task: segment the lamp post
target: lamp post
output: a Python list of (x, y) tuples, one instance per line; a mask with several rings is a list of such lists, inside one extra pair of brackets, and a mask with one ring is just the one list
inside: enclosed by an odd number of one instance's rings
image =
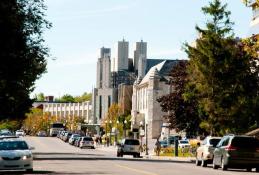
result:
[(146, 122), (145, 127), (146, 142), (146, 155), (148, 155), (148, 124)]
[(109, 143), (111, 146), (111, 135), (112, 125), (112, 121), (110, 119), (109, 124), (110, 122), (110, 130)]
[(107, 136), (107, 123), (108, 123), (106, 119), (105, 121), (105, 126), (106, 124), (105, 132), (106, 144), (108, 147), (109, 145), (108, 146)]
[(123, 127), (124, 125), (124, 138), (126, 138), (126, 128), (127, 120), (125, 119), (123, 123), (124, 123)]
[(116, 123), (115, 136), (115, 142), (117, 145), (117, 133), (119, 121), (117, 119)]

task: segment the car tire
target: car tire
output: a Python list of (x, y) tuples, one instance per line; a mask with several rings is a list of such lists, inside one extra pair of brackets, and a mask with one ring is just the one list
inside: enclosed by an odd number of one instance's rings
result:
[(201, 164), (202, 167), (207, 167), (207, 161), (203, 159), (205, 158), (202, 157)]
[(117, 152), (117, 157), (120, 157), (121, 156), (119, 152)]
[(140, 153), (137, 153), (137, 157), (140, 158)]
[(201, 163), (196, 156), (196, 161), (195, 162), (196, 166), (200, 166), (201, 164)]
[(221, 163), (221, 167), (223, 171), (226, 171), (227, 169), (227, 165), (225, 165), (225, 162), (223, 157), (222, 156)]
[(29, 169), (26, 169), (26, 172), (31, 173), (33, 172), (33, 168)]

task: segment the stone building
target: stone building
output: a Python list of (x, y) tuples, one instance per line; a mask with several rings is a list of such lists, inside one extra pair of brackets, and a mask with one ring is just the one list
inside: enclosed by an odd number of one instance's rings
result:
[(151, 148), (153, 147), (156, 139), (160, 137), (161, 131), (163, 124), (163, 115), (166, 115), (162, 111), (160, 105), (157, 101), (158, 98), (164, 95), (169, 94), (170, 90), (170, 85), (168, 84), (169, 78), (169, 74), (175, 64), (177, 64), (178, 60), (165, 60), (150, 68), (149, 72), (143, 77), (138, 77), (133, 86), (132, 105), (132, 109), (131, 113), (132, 117), (132, 130), (138, 130), (141, 126), (142, 123), (145, 128), (145, 131), (147, 131), (147, 135), (148, 141), (148, 147)]

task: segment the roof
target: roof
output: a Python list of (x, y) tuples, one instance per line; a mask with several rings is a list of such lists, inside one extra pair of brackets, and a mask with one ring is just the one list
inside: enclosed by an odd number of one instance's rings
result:
[(153, 76), (158, 73), (159, 77), (160, 75), (160, 80), (165, 81), (165, 77), (163, 76), (169, 76), (170, 73), (172, 69), (180, 60), (163, 60), (163, 61), (157, 64), (150, 68), (148, 72), (142, 80), (140, 84), (144, 84), (144, 83), (148, 82), (149, 78)]

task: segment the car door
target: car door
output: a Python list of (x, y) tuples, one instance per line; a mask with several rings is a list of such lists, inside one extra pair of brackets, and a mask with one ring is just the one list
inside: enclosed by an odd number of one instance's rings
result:
[(215, 164), (218, 165), (220, 165), (221, 161), (221, 149), (222, 145), (226, 139), (226, 137), (223, 137), (217, 145), (214, 151), (213, 156), (214, 154), (214, 159), (213, 159)]

